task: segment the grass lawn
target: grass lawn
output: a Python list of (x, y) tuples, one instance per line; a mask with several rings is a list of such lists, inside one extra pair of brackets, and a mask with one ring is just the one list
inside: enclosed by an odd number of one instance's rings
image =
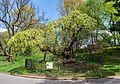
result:
[(0, 72), (8, 72), (15, 68), (20, 67), (24, 65), (24, 60), (23, 59), (13, 62), (15, 63), (10, 63), (4, 60), (6, 59), (2, 56), (0, 56)]
[[(15, 56), (14, 59), (14, 63), (10, 63), (6, 62), (4, 57), (2, 56), (0, 56), (0, 72), (14, 74), (35, 74), (39, 75), (54, 76), (58, 77), (67, 76), (77, 77), (81, 76), (90, 77), (102, 77), (109, 76), (120, 75), (120, 61), (119, 48), (118, 50), (114, 49), (107, 49), (106, 51), (101, 54), (104, 55), (104, 65), (103, 67), (99, 67), (99, 69), (95, 70), (97, 69), (91, 70), (82, 70), (84, 69), (78, 70), (72, 70), (68, 67), (67, 66), (62, 64), (61, 61), (62, 60), (57, 60), (53, 61), (54, 65), (54, 68), (51, 70), (46, 69), (46, 62), (40, 63), (37, 62), (41, 60), (43, 59), (43, 54), (35, 54), (31, 56), (26, 57), (24, 56)], [(35, 66), (35, 68), (33, 69), (29, 69), (31, 70), (24, 68), (25, 63), (25, 59), (27, 58), (36, 60), (34, 64)], [(90, 63), (90, 56), (87, 54), (83, 54), (84, 57), (86, 61), (86, 63)], [(46, 60), (47, 61), (52, 61), (52, 55), (50, 54), (48, 54)], [(94, 55), (94, 63), (97, 64), (98, 64), (97, 61), (97, 56), (99, 55)], [(73, 68), (72, 65), (71, 67)]]

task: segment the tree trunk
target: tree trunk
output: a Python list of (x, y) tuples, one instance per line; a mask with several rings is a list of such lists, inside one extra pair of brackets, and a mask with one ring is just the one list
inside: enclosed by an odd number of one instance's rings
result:
[(114, 46), (116, 46), (116, 39), (115, 34), (116, 34), (114, 30)]
[(118, 45), (120, 45), (120, 37), (119, 39), (120, 35), (120, 32), (118, 32)]
[(82, 30), (82, 27), (78, 27), (77, 33), (73, 33), (72, 37), (73, 37), (69, 43), (68, 42), (68, 46), (67, 44), (61, 53), (61, 51), (54, 50), (56, 49), (51, 49), (50, 47), (43, 49), (45, 48), (40, 49), (42, 48), (39, 49), (44, 52), (47, 51), (52, 53), (53, 55), (62, 56), (67, 60), (69, 60), (73, 61), (72, 56), (73, 52), (72, 54), (72, 49), (74, 48), (72, 48), (74, 43), (77, 41), (77, 37), (78, 33)]
[(7, 52), (5, 52), (6, 60), (9, 62), (13, 62), (13, 56)]
[(77, 41), (77, 37), (78, 33), (83, 29), (81, 27), (77, 27), (79, 28), (76, 34), (74, 32), (72, 36), (74, 38), (68, 43), (69, 44), (65, 47), (64, 52), (67, 52), (65, 53), (66, 55), (66, 59), (71, 59), (72, 57), (73, 52), (72, 54), (72, 48), (73, 44)]
[(47, 60), (46, 59), (47, 52), (44, 52), (44, 57), (43, 61)]
[[(12, 61), (11, 48), (9, 48), (8, 52), (6, 49), (7, 47), (6, 43), (4, 41), (2, 42), (1, 43), (2, 39), (0, 42), (0, 46), (3, 52), (4, 56), (5, 56), (7, 61), (9, 62), (13, 62)], [(3, 44), (4, 42), (4, 46)], [(4, 47), (5, 45), (6, 47)]]

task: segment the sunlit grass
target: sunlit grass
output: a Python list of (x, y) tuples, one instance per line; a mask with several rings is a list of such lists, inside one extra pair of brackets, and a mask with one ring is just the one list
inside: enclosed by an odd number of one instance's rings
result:
[[(77, 74), (76, 76), (94, 77), (102, 77), (111, 76), (120, 75), (120, 62), (119, 49), (113, 48), (114, 49), (110, 48), (106, 50), (101, 54), (104, 56), (104, 65), (103, 67), (99, 66), (99, 69), (93, 70), (94, 71), (87, 70), (83, 71), (85, 70), (79, 71), (78, 69), (77, 72), (73, 70), (73, 71), (67, 68), (70, 68), (62, 64), (63, 63), (59, 60), (61, 59), (55, 60), (53, 61), (54, 65), (54, 68), (51, 70), (46, 69), (46, 62), (51, 61), (52, 61), (53, 55), (48, 53), (46, 57), (46, 60), (44, 62), (40, 63), (38, 62), (42, 60), (43, 60), (44, 56), (44, 54), (42, 53), (38, 53), (28, 56), (14, 56), (14, 62), (12, 63), (10, 63), (6, 61), (4, 56), (0, 56), (0, 72), (2, 72), (14, 74), (41, 74), (49, 76), (53, 76), (53, 75), (58, 77), (59, 76), (75, 76), (73, 75)], [(25, 59), (31, 59), (35, 61), (35, 69), (27, 70), (29, 69), (24, 68), (25, 63)], [(85, 60), (85, 62), (89, 64), (90, 62), (91, 64), (91, 59), (89, 55), (89, 53), (84, 53), (83, 56)], [(95, 64), (99, 65), (97, 61), (98, 61), (97, 56), (98, 58), (99, 54), (95, 54), (97, 55), (94, 55), (94, 64)], [(76, 59), (80, 58), (78, 57), (80, 56), (76, 57)]]

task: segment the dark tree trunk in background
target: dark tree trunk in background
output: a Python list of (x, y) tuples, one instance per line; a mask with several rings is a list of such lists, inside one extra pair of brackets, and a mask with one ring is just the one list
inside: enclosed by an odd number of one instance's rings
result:
[(44, 52), (44, 57), (43, 61), (47, 60), (46, 59), (47, 52)]
[(114, 30), (114, 46), (116, 46), (116, 38), (115, 34), (116, 34)]
[(120, 35), (120, 32), (118, 32), (118, 45), (120, 45), (120, 37), (119, 39)]

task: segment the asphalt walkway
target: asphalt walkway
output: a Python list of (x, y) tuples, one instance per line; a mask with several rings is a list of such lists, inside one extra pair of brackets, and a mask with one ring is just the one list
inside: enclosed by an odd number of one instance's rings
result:
[(120, 79), (118, 78), (108, 78), (94, 79), (80, 80), (53, 80), (43, 79), (39, 79), (27, 78), (14, 76), (3, 74), (0, 73), (0, 84), (120, 84)]

